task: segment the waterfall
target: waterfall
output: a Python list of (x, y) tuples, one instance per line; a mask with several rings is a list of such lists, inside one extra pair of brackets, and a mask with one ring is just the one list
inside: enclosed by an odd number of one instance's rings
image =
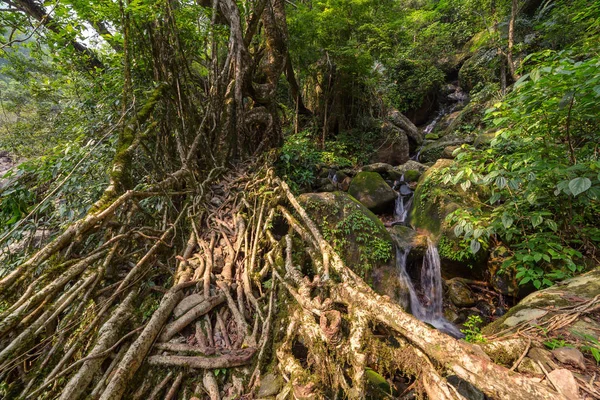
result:
[(461, 338), (465, 336), (451, 323), (443, 317), (443, 294), (440, 257), (435, 244), (428, 239), (428, 247), (423, 262), (421, 273), (421, 287), (424, 297), (423, 301), (418, 297), (412, 281), (406, 270), (406, 263), (410, 248), (402, 249), (398, 245), (396, 251), (397, 259), (397, 266), (401, 283), (409, 291), (411, 312), (415, 317), (456, 338)]
[(403, 173), (399, 181), (397, 181), (394, 187), (398, 191), (398, 195), (395, 202), (394, 215), (394, 224), (403, 224), (405, 223), (412, 204), (412, 197), (413, 193), (409, 186), (404, 181), (404, 175)]

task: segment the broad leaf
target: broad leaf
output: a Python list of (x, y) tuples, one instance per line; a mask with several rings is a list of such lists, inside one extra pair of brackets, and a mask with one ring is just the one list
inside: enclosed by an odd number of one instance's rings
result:
[(569, 188), (573, 195), (574, 196), (576, 196), (584, 192), (590, 188), (591, 187), (591, 183), (590, 179), (583, 177), (577, 177), (579, 178), (572, 179), (569, 183)]

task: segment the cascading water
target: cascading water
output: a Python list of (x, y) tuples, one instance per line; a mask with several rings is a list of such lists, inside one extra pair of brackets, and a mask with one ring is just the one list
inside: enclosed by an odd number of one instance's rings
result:
[(440, 258), (436, 246), (429, 239), (428, 244), (428, 248), (425, 255), (421, 272), (421, 286), (424, 296), (424, 301), (421, 301), (417, 295), (414, 285), (406, 269), (406, 263), (410, 248), (402, 250), (398, 246), (396, 251), (397, 259), (397, 266), (401, 283), (409, 292), (411, 306), (411, 313), (417, 318), (422, 321), (430, 324), (439, 330), (448, 334), (456, 338), (461, 338), (465, 336), (451, 323), (443, 317), (443, 293), (441, 275), (441, 267)]
[(403, 224), (405, 223), (412, 204), (412, 197), (413, 193), (406, 182), (404, 182), (404, 173), (394, 186), (394, 188), (398, 191), (398, 195), (395, 202), (394, 215), (394, 224)]

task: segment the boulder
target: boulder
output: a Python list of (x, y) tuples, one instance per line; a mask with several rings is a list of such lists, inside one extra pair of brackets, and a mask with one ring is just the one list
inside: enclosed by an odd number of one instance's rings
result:
[(412, 255), (419, 255), (422, 257), (425, 253), (428, 247), (427, 236), (419, 233), (409, 227), (401, 225), (395, 225), (390, 230), (390, 234), (394, 242), (399, 249), (403, 251), (410, 251)]
[(442, 153), (441, 157), (447, 159), (454, 159), (455, 157), (455, 150), (459, 149), (460, 147), (461, 146), (453, 145), (445, 147)]
[[(527, 296), (511, 309), (505, 315), (484, 328), (483, 332), (486, 334), (493, 334), (506, 329), (514, 328), (518, 325), (528, 325), (535, 326), (555, 315), (557, 311), (551, 310), (566, 306), (573, 306), (574, 301), (581, 303), (591, 300), (600, 293), (600, 267), (586, 273), (559, 283), (549, 288), (537, 291)], [(591, 320), (595, 330), (600, 330), (600, 324)], [(575, 331), (572, 325), (569, 329)]]
[(397, 196), (396, 192), (387, 184), (380, 174), (373, 172), (359, 172), (351, 182), (348, 190), (349, 194), (358, 200), (370, 210), (377, 213), (382, 213), (391, 212)]
[(365, 279), (380, 294), (389, 296), (408, 310), (409, 300), (408, 289), (401, 284), (396, 266), (396, 257), (391, 236), (377, 216), (353, 197), (343, 192), (332, 193), (309, 193), (299, 196), (299, 201), (305, 208), (310, 217), (317, 223), (325, 239), (332, 244), (345, 262), (356, 273)]
[(362, 172), (376, 172), (380, 174), (384, 174), (391, 170), (395, 169), (392, 165), (385, 163), (378, 162), (380, 163), (376, 163), (363, 166), (361, 169)]
[(446, 217), (452, 212), (458, 209), (469, 210), (481, 207), (477, 194), (473, 188), (465, 191), (459, 185), (443, 184), (441, 178), (447, 169), (453, 165), (453, 160), (441, 159), (422, 174), (414, 194), (412, 207), (409, 220), (410, 225), (417, 230), (423, 231), (432, 237), (438, 244), (439, 253), (442, 260), (442, 274), (447, 279), (454, 277), (463, 277), (473, 279), (483, 279), (484, 268), (487, 262), (487, 243), (482, 243), (482, 249), (474, 255), (467, 246), (454, 235), (454, 226), (446, 222)]
[(381, 128), (381, 137), (375, 144), (375, 152), (371, 158), (371, 162), (379, 162), (394, 165), (398, 165), (406, 162), (409, 158), (409, 154), (410, 150), (408, 138), (406, 132), (398, 127), (389, 122), (384, 122)]
[(462, 136), (456, 136), (450, 135), (442, 138), (442, 139), (426, 144), (422, 149), (419, 156), (419, 160), (424, 163), (435, 161), (443, 157), (444, 149), (450, 146), (459, 146), (463, 144), (469, 144), (473, 143), (474, 139), (473, 137), (469, 135), (464, 137)]
[(423, 140), (422, 134), (416, 126), (403, 114), (396, 110), (392, 109), (387, 116), (389, 121), (395, 126), (399, 128), (404, 131), (408, 138), (412, 141), (417, 145), (422, 144)]
[(473, 293), (467, 285), (459, 279), (454, 278), (446, 281), (447, 289), (447, 293), (448, 297), (452, 303), (458, 307), (470, 307), (476, 304), (477, 300)]
[(403, 180), (410, 183), (413, 182), (417, 182), (424, 171), (430, 168), (422, 164), (413, 160), (410, 160), (402, 165), (395, 167), (394, 171), (400, 174), (400, 177), (395, 179), (399, 179), (403, 176)]

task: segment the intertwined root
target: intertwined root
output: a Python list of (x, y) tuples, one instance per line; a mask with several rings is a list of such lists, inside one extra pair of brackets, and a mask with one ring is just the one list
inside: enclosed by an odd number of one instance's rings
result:
[[(193, 396), (234, 399), (256, 392), (267, 375), (281, 378), (280, 398), (333, 398), (342, 394), (349, 398), (364, 398), (368, 391), (397, 397), (411, 390), (434, 399), (458, 399), (463, 397), (446, 379), (449, 374), (472, 384), (492, 398), (529, 399), (561, 399), (560, 394), (492, 363), (481, 351), (425, 326), (387, 298), (378, 295), (355, 274), (324, 239), (316, 226), (286, 185), (266, 169), (250, 175), (243, 169), (222, 177), (218, 184), (205, 183), (201, 196), (171, 194), (170, 198), (183, 198), (160, 224), (142, 227), (138, 199), (157, 194), (128, 192), (103, 210), (74, 225), (89, 228), (71, 236), (71, 258), (65, 259), (64, 247), (52, 242), (23, 265), (18, 277), (6, 282), (1, 296), (10, 303), (0, 318), (0, 375), (11, 397), (77, 399), (87, 394), (96, 399)], [(89, 239), (96, 234), (96, 246), (85, 255), (74, 257)], [(114, 222), (109, 229), (102, 222), (110, 216)], [(58, 266), (49, 267), (53, 259), (59, 259)], [(171, 214), (174, 223), (164, 223)]]

